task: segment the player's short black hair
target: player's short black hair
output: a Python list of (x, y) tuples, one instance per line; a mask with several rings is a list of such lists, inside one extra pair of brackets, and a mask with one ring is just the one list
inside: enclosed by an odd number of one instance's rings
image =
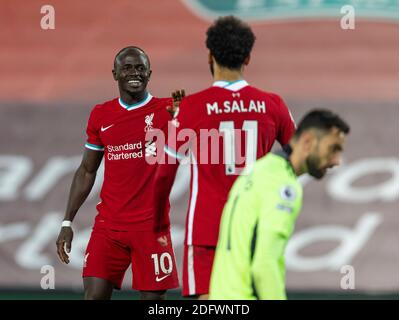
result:
[(138, 47), (134, 46), (129, 46), (124, 48), (123, 48), (115, 55), (114, 62), (114, 68), (116, 68), (116, 63), (120, 56), (128, 52), (129, 51), (141, 51), (146, 58), (146, 59), (148, 63), (148, 67), (150, 68), (150, 60), (148, 56), (144, 50)]
[(295, 135), (295, 137), (299, 137), (303, 132), (309, 129), (316, 129), (324, 131), (328, 131), (335, 127), (340, 131), (346, 134), (350, 133), (350, 127), (341, 117), (329, 110), (323, 109), (315, 109), (306, 114), (301, 120), (298, 125)]
[(247, 57), (249, 56), (255, 41), (255, 36), (250, 27), (245, 23), (239, 19), (233, 16), (225, 16), (217, 19), (208, 29), (206, 33), (207, 37), (206, 41), (206, 45), (215, 59), (217, 63), (224, 67), (231, 69), (239, 69), (242, 65)]

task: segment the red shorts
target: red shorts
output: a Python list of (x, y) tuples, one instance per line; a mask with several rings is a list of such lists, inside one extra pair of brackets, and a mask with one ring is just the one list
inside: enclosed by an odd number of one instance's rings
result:
[(209, 286), (213, 262), (216, 248), (208, 246), (194, 246), (185, 244), (184, 247), (183, 276), (183, 296), (189, 296), (207, 294), (209, 293)]
[(156, 235), (150, 231), (122, 231), (110, 230), (103, 227), (94, 226), (89, 243), (86, 250), (82, 277), (95, 277), (104, 279), (113, 283), (117, 289), (121, 288), (124, 275), (131, 263), (132, 265), (133, 281), (132, 285), (133, 289), (144, 291), (160, 291), (179, 287), (175, 258), (170, 235), (168, 233), (168, 246), (162, 247), (157, 241)]

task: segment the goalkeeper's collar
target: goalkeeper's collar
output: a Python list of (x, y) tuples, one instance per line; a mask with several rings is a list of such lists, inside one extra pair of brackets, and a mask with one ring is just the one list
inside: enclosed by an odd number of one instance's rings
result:
[(278, 151), (273, 154), (280, 156), (286, 160), (289, 167), (293, 174), (296, 176), (295, 171), (289, 158), (292, 152), (293, 151), (291, 146), (288, 144), (286, 144)]

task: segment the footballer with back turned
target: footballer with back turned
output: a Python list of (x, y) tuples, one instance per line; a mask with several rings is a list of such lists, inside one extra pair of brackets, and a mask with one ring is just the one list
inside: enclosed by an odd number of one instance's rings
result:
[[(218, 18), (207, 31), (206, 45), (209, 50), (208, 61), (214, 82), (210, 88), (183, 98), (173, 121), (178, 135), (188, 129), (195, 133), (182, 142), (170, 133), (164, 150), (169, 156), (179, 159), (189, 157), (191, 161), (191, 178), (190, 199), (186, 220), (183, 271), (183, 295), (204, 299), (208, 298), (210, 276), (218, 237), (220, 218), (231, 187), (242, 170), (270, 151), (276, 139), (281, 145), (287, 144), (295, 130), (295, 124), (285, 103), (279, 95), (263, 91), (252, 86), (243, 78), (244, 67), (249, 64), (251, 51), (255, 41), (254, 33), (247, 24), (232, 16)], [(164, 233), (168, 230), (167, 225), (163, 225), (165, 210), (178, 165), (170, 162), (159, 166), (157, 172), (157, 182), (154, 193), (158, 197), (154, 230), (158, 233), (160, 244), (168, 245), (168, 239)], [(204, 139), (199, 138), (204, 130), (216, 132), (221, 136), (215, 144), (203, 146)], [(215, 155), (219, 160), (215, 164)], [(189, 145), (188, 151), (184, 148)]]

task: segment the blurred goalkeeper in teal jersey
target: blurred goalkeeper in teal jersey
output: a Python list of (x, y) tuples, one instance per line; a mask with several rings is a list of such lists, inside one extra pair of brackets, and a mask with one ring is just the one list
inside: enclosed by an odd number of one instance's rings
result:
[(210, 299), (286, 299), (285, 284), (285, 268), (284, 253), (286, 245), (294, 229), (295, 222), (302, 205), (302, 188), (296, 177), (306, 173), (320, 180), (330, 168), (339, 165), (346, 137), (349, 132), (349, 125), (337, 115), (327, 110), (314, 110), (307, 114), (299, 124), (296, 133), (285, 148), (277, 153), (267, 155), (256, 162), (248, 174), (238, 178), (231, 191), (223, 212), (219, 236), (212, 273), (210, 287)]

